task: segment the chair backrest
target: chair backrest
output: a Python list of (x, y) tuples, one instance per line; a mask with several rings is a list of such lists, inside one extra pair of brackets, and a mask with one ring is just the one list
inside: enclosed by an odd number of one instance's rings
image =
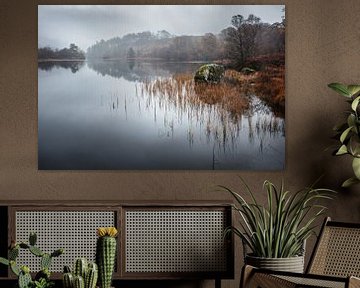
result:
[(330, 218), (326, 218), (322, 228), (312, 256), (311, 257), (307, 271), (307, 273), (322, 275), (337, 276), (353, 276), (360, 277), (360, 223), (351, 223), (333, 222)]

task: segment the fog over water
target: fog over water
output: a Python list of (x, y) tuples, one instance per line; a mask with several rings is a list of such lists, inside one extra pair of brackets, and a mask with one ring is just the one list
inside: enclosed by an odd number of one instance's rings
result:
[(121, 37), (129, 33), (135, 33), (143, 31), (149, 31), (154, 32), (162, 30), (166, 30), (174, 35), (202, 35), (209, 32), (216, 34), (226, 27), (231, 25), (231, 17), (240, 14), (247, 17), (250, 13), (260, 17), (262, 21), (268, 23), (281, 22), (284, 5), (38, 5), (38, 29), (39, 33), (38, 42), (39, 47), (49, 46), (53, 48), (59, 48), (68, 47), (70, 43), (76, 43), (81, 49), (85, 50), (97, 41), (102, 39), (107, 40), (113, 37)]

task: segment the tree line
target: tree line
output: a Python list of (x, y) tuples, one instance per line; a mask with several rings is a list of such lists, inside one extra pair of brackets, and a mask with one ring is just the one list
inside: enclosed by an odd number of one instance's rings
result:
[(191, 36), (187, 35), (179, 36), (172, 35), (165, 30), (154, 33), (148, 31), (137, 33), (131, 33), (123, 36), (97, 42), (88, 48), (86, 54), (78, 48), (75, 44), (71, 44), (69, 48), (65, 48), (60, 50), (53, 50), (48, 47), (39, 49), (39, 59), (85, 59), (85, 55), (87, 59), (124, 59), (131, 60), (158, 59), (168, 61), (219, 61), (224, 62), (236, 68), (240, 68), (251, 62), (256, 62), (256, 59), (264, 59), (263, 55), (267, 55), (267, 60), (275, 58), (279, 58), (284, 59), (285, 44), (285, 18), (282, 22), (271, 24), (262, 22), (260, 18), (251, 14), (246, 18), (241, 15), (234, 15), (231, 20), (231, 26), (224, 28), (219, 34), (207, 33), (201, 36)]
[(38, 59), (69, 59), (84, 60), (86, 57), (85, 53), (76, 45), (72, 43), (73, 44), (70, 44), (69, 48), (57, 49), (52, 49), (51, 47), (47, 47), (39, 48), (38, 51)]
[(106, 41), (102, 40), (88, 48), (87, 53), (87, 58), (108, 59), (160, 59), (168, 61), (227, 61), (233, 66), (240, 67), (262, 55), (283, 55), (285, 50), (285, 19), (278, 23), (271, 24), (262, 22), (260, 18), (251, 14), (246, 18), (241, 15), (234, 15), (231, 20), (231, 26), (225, 28), (219, 34), (207, 33), (201, 36), (176, 36), (172, 35), (165, 30), (160, 33), (154, 34), (148, 31), (137, 33), (128, 34), (122, 37), (117, 37)]

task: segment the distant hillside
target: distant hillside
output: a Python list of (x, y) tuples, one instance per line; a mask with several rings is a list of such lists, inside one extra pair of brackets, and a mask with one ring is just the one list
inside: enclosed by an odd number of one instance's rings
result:
[(106, 41), (102, 40), (88, 48), (86, 58), (107, 59), (152, 59), (177, 60), (183, 61), (188, 60), (212, 60), (221, 58), (223, 49), (222, 40), (220, 36), (215, 36), (214, 34), (208, 33), (202, 36), (175, 36), (164, 30), (156, 33), (152, 33), (148, 31), (144, 32), (128, 34), (122, 37), (113, 38)]

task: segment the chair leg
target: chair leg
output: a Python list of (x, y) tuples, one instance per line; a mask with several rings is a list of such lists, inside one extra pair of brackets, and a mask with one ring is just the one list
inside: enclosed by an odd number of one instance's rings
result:
[[(251, 266), (247, 265), (245, 266), (244, 266), (242, 270), (242, 274), (240, 284), (240, 288), (272, 288), (276, 287), (287, 288), (295, 288), (296, 284), (269, 274), (265, 273), (260, 273), (262, 272), (257, 273), (257, 269)], [(354, 286), (354, 288), (356, 287), (358, 286)]]
[(349, 277), (348, 287), (351, 288), (360, 288), (360, 278), (355, 277), (351, 276), (352, 277)]
[(243, 266), (241, 276), (239, 288), (245, 288), (249, 285), (254, 269), (255, 268), (249, 265), (244, 265), (244, 268)]
[(216, 278), (215, 281), (215, 288), (221, 288), (221, 278)]

